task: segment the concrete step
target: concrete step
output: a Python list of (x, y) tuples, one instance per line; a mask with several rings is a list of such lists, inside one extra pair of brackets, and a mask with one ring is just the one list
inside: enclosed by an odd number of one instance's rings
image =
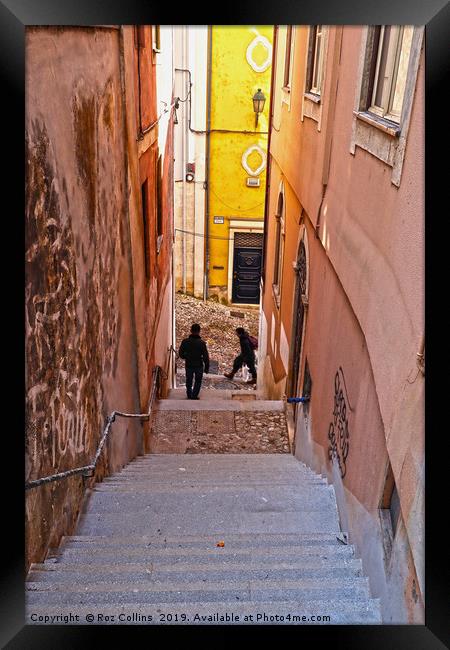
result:
[[(63, 548), (68, 544), (80, 545), (89, 544), (97, 544), (103, 547), (120, 545), (133, 546), (168, 546), (188, 548), (192, 547), (205, 548), (215, 548), (218, 540), (217, 535), (185, 535), (181, 538), (177, 536), (162, 536), (158, 534), (153, 536), (148, 535), (138, 536), (91, 536), (81, 535), (67, 536), (62, 539)], [(253, 548), (259, 547), (276, 549), (293, 546), (304, 548), (311, 546), (331, 546), (342, 547), (341, 543), (333, 533), (312, 533), (303, 534), (263, 533), (256, 536), (252, 534), (245, 534), (227, 533), (226, 546), (232, 548), (238, 548), (247, 547), (250, 543)]]
[[(219, 591), (224, 585), (229, 589), (228, 578), (225, 574), (218, 582), (212, 574), (207, 581), (202, 580), (200, 576), (193, 576), (189, 581), (185, 580), (175, 584), (168, 582), (161, 583), (157, 575), (146, 576), (144, 580), (132, 581), (126, 576), (119, 573), (106, 576), (102, 575), (89, 581), (85, 576), (65, 576), (65, 580), (40, 581), (26, 582), (26, 593), (59, 593), (63, 592), (72, 593), (126, 592), (139, 593), (153, 591), (157, 594), (166, 591), (172, 592), (181, 590), (185, 594), (199, 591), (210, 590)], [(333, 597), (369, 599), (369, 588), (367, 578), (346, 578), (348, 577), (316, 579), (318, 578), (302, 578), (295, 580), (280, 576), (273, 577), (268, 573), (260, 572), (260, 577), (255, 573), (253, 577), (249, 575), (251, 590), (258, 589), (273, 589), (278, 592), (283, 588), (286, 592), (285, 597), (294, 590), (305, 598), (320, 598)], [(233, 581), (233, 588), (241, 591), (248, 588), (249, 580), (242, 580), (237, 583)], [(57, 574), (54, 578), (61, 577)]]
[(80, 519), (78, 532), (85, 535), (98, 534), (121, 534), (125, 531), (129, 534), (157, 534), (158, 530), (163, 534), (214, 534), (220, 531), (238, 533), (259, 533), (284, 531), (288, 533), (325, 532), (340, 532), (337, 512), (332, 509), (326, 511), (318, 510), (286, 510), (279, 512), (268, 511), (232, 510), (221, 509), (217, 512), (209, 512), (199, 507), (196, 512), (178, 509), (172, 513), (151, 511), (139, 513), (105, 514), (83, 514)]
[(312, 511), (330, 509), (334, 510), (336, 506), (334, 490), (327, 486), (304, 487), (301, 493), (291, 488), (285, 491), (276, 487), (259, 490), (254, 488), (239, 488), (222, 490), (211, 487), (200, 489), (169, 490), (157, 492), (153, 491), (127, 494), (109, 493), (92, 493), (84, 511), (90, 514), (99, 513), (122, 513), (125, 509), (128, 515), (145, 511), (154, 513), (175, 512), (179, 510), (212, 509), (216, 512), (234, 509), (239, 512), (244, 510), (269, 512), (298, 511)]
[(180, 463), (179, 467), (167, 468), (165, 472), (161, 469), (149, 467), (131, 468), (127, 471), (123, 470), (119, 473), (104, 479), (105, 483), (126, 479), (148, 479), (158, 482), (169, 482), (175, 480), (185, 480), (189, 478), (204, 480), (208, 479), (212, 482), (216, 480), (235, 480), (264, 483), (268, 480), (280, 481), (284, 483), (301, 480), (312, 480), (321, 481), (325, 480), (322, 476), (293, 468), (263, 468), (257, 469), (244, 467), (235, 469), (218, 467), (194, 467)]
[(229, 453), (225, 454), (219, 453), (212, 453), (205, 455), (191, 455), (166, 453), (160, 454), (149, 454), (137, 456), (132, 462), (154, 462), (162, 466), (170, 465), (172, 463), (176, 464), (181, 459), (185, 458), (189, 461), (198, 463), (202, 462), (211, 464), (217, 462), (231, 464), (235, 462), (243, 462), (247, 461), (253, 463), (258, 461), (262, 463), (269, 463), (273, 462), (288, 463), (297, 466), (308, 467), (291, 454), (287, 454), (280, 459), (280, 455), (275, 453), (261, 453), (257, 454), (247, 453)]
[[(190, 466), (200, 467), (204, 466), (217, 467), (223, 469), (234, 469), (238, 471), (242, 469), (265, 470), (269, 469), (281, 471), (282, 470), (300, 470), (309, 473), (314, 473), (312, 470), (299, 463), (292, 460), (292, 455), (288, 453), (282, 454), (278, 453), (272, 454), (270, 458), (260, 458), (266, 454), (244, 452), (241, 454), (233, 454), (234, 460), (227, 458), (228, 454), (222, 454), (222, 458), (217, 458), (211, 459), (209, 453), (186, 454), (173, 454), (174, 458), (170, 459), (165, 463), (166, 454), (153, 454), (152, 458), (142, 457), (133, 461), (123, 469), (147, 466), (155, 469), (174, 468), (178, 466)], [(161, 462), (157, 457), (161, 456)]]
[[(199, 395), (199, 399), (208, 401), (212, 399), (215, 400), (219, 399), (234, 400), (255, 400), (261, 398), (261, 393), (255, 390), (247, 391), (228, 389), (210, 389), (202, 388)], [(167, 399), (171, 399), (180, 400), (187, 399), (186, 391), (185, 387), (170, 389), (167, 396)]]
[(285, 407), (283, 401), (273, 400), (229, 400), (211, 397), (211, 398), (202, 400), (172, 399), (159, 400), (155, 406), (155, 411), (215, 411), (248, 411), (253, 412), (258, 411), (263, 412), (267, 411), (278, 412), (284, 412)]
[(64, 548), (58, 555), (58, 563), (65, 561), (71, 561), (75, 558), (81, 558), (115, 560), (123, 563), (141, 561), (147, 562), (153, 560), (160, 562), (179, 562), (186, 561), (211, 563), (220, 562), (224, 564), (232, 562), (244, 562), (248, 564), (264, 561), (273, 563), (288, 562), (292, 564), (299, 561), (303, 563), (313, 560), (321, 559), (336, 560), (342, 558), (353, 559), (353, 549), (349, 546), (332, 546), (292, 547), (276, 550), (272, 548), (231, 548), (211, 547), (207, 549), (201, 548), (186, 548), (166, 547), (154, 548), (146, 546), (121, 546), (109, 547), (102, 549), (99, 544), (95, 549), (91, 544), (83, 546), (66, 544)]
[(130, 467), (104, 479), (104, 483), (126, 478), (141, 479), (151, 479), (159, 482), (179, 479), (184, 480), (188, 477), (198, 478), (198, 480), (213, 479), (219, 480), (228, 479), (248, 480), (254, 482), (264, 483), (268, 478), (287, 483), (292, 480), (325, 480), (323, 476), (295, 468), (279, 468), (263, 467), (259, 468), (245, 467), (235, 469), (224, 467), (193, 467), (187, 464), (180, 463), (178, 467), (168, 467), (165, 472), (161, 469), (147, 466), (137, 467)]
[[(188, 480), (174, 484), (168, 483), (157, 483), (155, 484), (150, 481), (105, 483), (99, 484), (92, 490), (92, 494), (120, 494), (149, 493), (156, 494), (159, 492), (168, 492), (179, 493), (187, 492), (192, 485), (192, 480)], [(198, 481), (196, 487), (206, 489), (211, 488), (217, 488), (218, 491), (223, 490), (234, 490), (243, 488), (266, 489), (268, 483), (250, 482), (240, 484), (237, 482), (221, 482), (213, 483), (209, 481), (202, 482)], [(328, 488), (327, 482), (312, 481), (308, 481), (295, 484), (299, 492), (305, 490), (309, 487)], [(292, 487), (292, 483), (276, 483), (273, 487), (286, 488)]]
[(70, 588), (66, 586), (62, 589), (57, 585), (42, 585), (42, 590), (33, 590), (33, 585), (28, 585), (32, 589), (25, 592), (27, 605), (42, 603), (53, 604), (79, 604), (90, 603), (95, 605), (103, 603), (107, 604), (132, 603), (194, 602), (215, 601), (222, 602), (230, 599), (260, 601), (294, 600), (301, 599), (309, 601), (331, 598), (342, 600), (368, 600), (366, 587), (353, 585), (332, 587), (322, 586), (309, 588), (299, 587), (295, 580), (248, 579), (236, 581), (232, 575), (230, 580), (224, 579), (218, 582), (195, 581), (191, 578), (182, 582), (165, 583), (155, 580), (142, 585), (133, 582), (96, 584), (88, 586), (74, 585)]
[[(353, 546), (341, 544), (312, 544), (308, 546), (276, 546), (250, 545), (237, 547), (228, 542), (226, 535), (216, 537), (207, 548), (199, 545), (166, 545), (163, 541), (167, 538), (161, 534), (161, 543), (145, 544), (103, 544), (100, 535), (98, 541), (82, 542), (84, 543), (66, 541), (53, 556), (47, 558), (43, 564), (32, 564), (30, 570), (49, 567), (50, 571), (66, 562), (71, 563), (75, 561), (97, 562), (106, 564), (110, 562), (139, 564), (141, 562), (147, 563), (154, 558), (155, 562), (184, 562), (189, 560), (211, 564), (219, 562), (225, 565), (230, 562), (243, 562), (247, 564), (254, 564), (259, 562), (272, 563), (284, 562), (294, 566), (297, 561), (303, 566), (324, 566), (330, 562), (355, 559)], [(224, 548), (218, 545), (224, 543)], [(90, 539), (96, 540), (95, 536)]]
[(304, 578), (325, 579), (340, 579), (356, 577), (362, 577), (362, 565), (360, 559), (349, 557), (324, 558), (313, 556), (306, 558), (302, 558), (296, 562), (290, 559), (286, 562), (266, 564), (261, 560), (257, 563), (246, 565), (241, 562), (219, 562), (217, 567), (211, 562), (206, 565), (186, 562), (179, 562), (175, 564), (162, 564), (137, 558), (132, 562), (112, 562), (105, 558), (103, 562), (85, 562), (86, 558), (66, 558), (59, 562), (47, 562), (33, 565), (30, 572), (35, 582), (48, 581), (72, 581), (78, 576), (84, 576), (84, 580), (89, 581), (116, 579), (120, 576), (120, 581), (146, 581), (150, 585), (149, 580), (181, 581), (198, 580), (238, 580), (244, 577), (255, 579), (282, 578), (299, 580)]
[(119, 479), (150, 480), (157, 482), (185, 481), (189, 478), (201, 481), (222, 481), (229, 482), (234, 479), (241, 482), (246, 480), (250, 483), (265, 483), (268, 479), (285, 484), (291, 481), (315, 481), (322, 482), (327, 481), (325, 477), (300, 470), (291, 469), (261, 468), (258, 472), (251, 468), (232, 469), (217, 467), (216, 471), (211, 467), (199, 468), (181, 465), (176, 468), (168, 468), (165, 472), (157, 468), (146, 467), (138, 468), (131, 468), (127, 471), (123, 470), (119, 473), (105, 478), (104, 483), (114, 482)]
[(257, 472), (262, 470), (281, 471), (301, 471), (318, 476), (315, 472), (288, 453), (281, 454), (277, 453), (272, 454), (250, 453), (246, 452), (234, 454), (212, 454), (208, 453), (188, 454), (154, 454), (137, 457), (121, 471), (146, 467), (162, 471), (169, 469), (176, 469), (180, 467), (201, 469), (206, 467), (237, 471), (248, 470)]
[[(217, 479), (230, 477), (243, 478), (247, 478), (254, 481), (264, 482), (265, 478), (274, 478), (277, 480), (284, 479), (284, 482), (288, 482), (289, 480), (299, 478), (324, 480), (322, 476), (305, 470), (300, 468), (288, 467), (256, 467), (246, 466), (233, 468), (231, 467), (211, 466), (197, 467), (184, 463), (180, 462), (179, 466), (169, 467), (165, 470), (149, 466), (138, 466), (129, 467), (112, 476), (108, 477), (103, 480), (114, 480), (120, 478), (140, 478), (138, 477), (157, 479), (166, 481), (170, 478), (186, 478), (186, 476), (195, 476), (200, 479), (217, 477)], [(185, 476), (180, 475), (186, 472)]]
[[(217, 479), (233, 477), (234, 478), (247, 478), (253, 481), (264, 482), (266, 478), (272, 478), (286, 482), (299, 478), (323, 480), (323, 476), (301, 469), (284, 467), (238, 467), (234, 469), (230, 467), (211, 466), (197, 467), (181, 462), (178, 467), (169, 467), (165, 470), (149, 466), (131, 467), (105, 479), (103, 480), (114, 480), (118, 478), (140, 477), (164, 480), (179, 478), (183, 479), (187, 476), (194, 476), (200, 479), (209, 478), (213, 479), (216, 474)], [(183, 477), (181, 473), (185, 473)]]
[[(318, 625), (339, 624), (346, 625), (369, 624), (381, 624), (379, 601), (367, 599), (349, 601), (328, 599), (309, 601), (302, 599), (294, 601), (284, 600), (275, 602), (261, 601), (257, 603), (233, 600), (226, 602), (207, 602), (191, 604), (165, 604), (149, 605), (145, 602), (119, 606), (72, 605), (68, 606), (52, 605), (27, 607), (26, 618), (28, 623), (54, 625), (65, 620), (51, 617), (66, 616), (68, 623), (86, 625), (86, 616), (93, 617), (88, 619), (91, 624), (101, 625), (120, 624), (194, 625), (271, 624), (276, 625), (311, 624)], [(323, 620), (324, 616), (331, 620)]]

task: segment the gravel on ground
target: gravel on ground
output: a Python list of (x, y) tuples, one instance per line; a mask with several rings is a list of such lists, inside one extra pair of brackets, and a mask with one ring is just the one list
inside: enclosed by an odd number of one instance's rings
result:
[[(197, 322), (201, 327), (200, 334), (207, 344), (210, 358), (212, 363), (211, 371), (216, 366), (218, 375), (231, 371), (234, 358), (240, 353), (239, 341), (234, 329), (238, 327), (243, 327), (252, 335), (258, 338), (259, 322), (259, 307), (251, 308), (242, 308), (234, 306), (227, 306), (212, 300), (205, 301), (179, 293), (176, 293), (176, 346), (177, 353), (182, 340), (189, 336), (191, 325)], [(233, 389), (254, 390), (254, 386), (245, 384), (241, 374), (237, 373), (233, 381), (223, 378), (223, 381), (212, 380), (204, 376), (201, 388)], [(177, 386), (185, 385), (184, 361), (177, 359)], [(247, 378), (248, 374), (244, 373), (243, 378)]]

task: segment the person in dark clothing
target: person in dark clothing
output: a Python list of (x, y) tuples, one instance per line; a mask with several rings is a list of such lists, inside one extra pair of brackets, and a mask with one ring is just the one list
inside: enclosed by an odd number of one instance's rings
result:
[[(202, 381), (203, 371), (208, 374), (209, 370), (209, 356), (206, 344), (200, 335), (200, 324), (193, 324), (191, 327), (191, 333), (189, 337), (184, 339), (181, 344), (179, 350), (179, 357), (185, 360), (186, 380), (186, 390), (188, 399), (198, 399)], [(194, 380), (194, 387), (191, 386)]]
[(245, 383), (256, 384), (257, 378), (257, 374), (255, 366), (255, 353), (249, 339), (249, 334), (241, 327), (235, 329), (240, 341), (241, 353), (235, 359), (233, 363), (233, 368), (231, 373), (224, 373), (224, 376), (231, 380), (236, 372), (245, 364), (248, 368), (253, 378)]

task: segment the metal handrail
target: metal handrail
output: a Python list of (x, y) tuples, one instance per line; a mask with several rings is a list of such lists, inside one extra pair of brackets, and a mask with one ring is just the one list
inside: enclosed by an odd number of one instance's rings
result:
[(31, 489), (43, 484), (61, 480), (70, 476), (81, 474), (88, 477), (92, 476), (100, 457), (105, 443), (111, 429), (111, 426), (117, 417), (140, 418), (144, 420), (148, 420), (151, 414), (151, 410), (159, 387), (159, 382), (161, 375), (163, 369), (159, 366), (155, 366), (152, 371), (153, 378), (152, 385), (147, 411), (146, 413), (132, 414), (118, 411), (114, 411), (108, 416), (105, 428), (92, 463), (88, 465), (31, 481), (25, 484), (25, 490)]

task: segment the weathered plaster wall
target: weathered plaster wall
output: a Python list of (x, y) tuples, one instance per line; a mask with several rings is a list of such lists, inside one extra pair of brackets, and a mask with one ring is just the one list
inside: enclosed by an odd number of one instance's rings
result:
[[(296, 454), (317, 470), (327, 474), (335, 484), (343, 527), (347, 528), (363, 559), (374, 593), (381, 597), (385, 621), (423, 622), (424, 429), (423, 424), (424, 379), (415, 362), (424, 328), (423, 211), (424, 96), (423, 53), (420, 61), (400, 186), (391, 183), (392, 168), (357, 145), (354, 156), (350, 153), (353, 113), (363, 27), (329, 28), (322, 98), (315, 118), (302, 116), (307, 29), (299, 27), (295, 37), (293, 82), (288, 102), (279, 82), (284, 66), (284, 32), (281, 28), (276, 66), (269, 210), (267, 217), (268, 238), (263, 303), (268, 355), (262, 366), (272, 395), (278, 394), (284, 371), (281, 359), (279, 335), (282, 323), (290, 343), (291, 337), (289, 306), (293, 305), (293, 269), (300, 230), (298, 218), (302, 209), (309, 232), (311, 282), (299, 386), (301, 391), (305, 361), (307, 357), (313, 381), (313, 396), (308, 409), (298, 405)], [(350, 402), (355, 411), (348, 411), (350, 443), (346, 474), (344, 480), (328, 458), (329, 441), (327, 436), (334, 409), (334, 377), (340, 365), (344, 370)], [(378, 513), (389, 459), (401, 503), (401, 517), (390, 560), (384, 563)], [(275, 220), (279, 183), (283, 180), (286, 192), (286, 240), (280, 310), (275, 305), (272, 288), (275, 247)], [(319, 243), (314, 230), (320, 216)]]
[[(130, 248), (140, 216), (136, 132), (137, 124), (134, 97), (135, 76), (123, 67), (121, 31), (115, 28), (27, 28), (26, 41), (26, 152), (27, 167), (26, 224), (26, 383), (27, 394), (26, 481), (89, 463), (93, 457), (108, 414), (115, 409), (138, 413), (148, 397), (149, 385), (145, 364), (147, 332), (139, 330), (137, 345), (135, 324), (144, 321), (145, 304), (136, 300), (136, 288), (142, 284), (142, 256), (135, 255), (137, 246)], [(42, 561), (48, 547), (57, 546), (61, 535), (72, 532), (83, 494), (82, 478), (76, 477), (28, 491), (26, 500), (27, 562)], [(114, 422), (112, 437), (97, 471), (97, 478), (118, 469), (142, 450), (142, 425), (137, 420)], [(170, 270), (171, 237), (169, 233), (162, 257), (164, 268), (154, 274), (155, 296), (160, 282), (162, 304)], [(132, 55), (134, 45), (132, 28), (124, 28), (125, 46)], [(152, 328), (156, 334), (158, 299), (152, 302)]]
[[(312, 380), (311, 402), (307, 407), (298, 406), (295, 445), (295, 455), (320, 473), (325, 474), (335, 486), (342, 528), (350, 533), (350, 538), (363, 562), (365, 573), (369, 576), (372, 596), (381, 598), (384, 620), (395, 623), (423, 620), (423, 600), (420, 594), (422, 540), (409, 537), (405, 524), (413, 516), (418, 518), (418, 511), (413, 514), (403, 490), (401, 508), (406, 517), (405, 522), (401, 515), (391, 554), (386, 554), (383, 545), (383, 534), (379, 513), (389, 458), (373, 373), (365, 338), (342, 287), (309, 222), (306, 223), (310, 261), (309, 305), (303, 351), (308, 364)], [(348, 425), (348, 438), (344, 440), (339, 434), (339, 425)], [(414, 482), (410, 487), (413, 494), (420, 493), (420, 483)], [(416, 547), (418, 568), (414, 567), (413, 551)], [(336, 455), (330, 463), (334, 442)], [(327, 295), (327, 301), (321, 300), (321, 295)], [(300, 387), (304, 381), (300, 376)], [(332, 428), (335, 436), (329, 434)]]
[[(175, 210), (175, 269), (176, 291), (183, 291), (183, 264), (185, 267), (185, 276), (184, 281), (187, 294), (194, 295), (194, 276), (197, 266), (203, 267), (203, 251), (204, 239), (199, 232), (196, 236), (196, 198), (197, 188), (195, 183), (186, 183), (185, 194), (186, 201), (185, 210), (185, 217), (183, 222), (183, 182), (176, 182), (174, 190)], [(183, 238), (185, 242), (185, 263), (184, 265), (183, 244)]]

